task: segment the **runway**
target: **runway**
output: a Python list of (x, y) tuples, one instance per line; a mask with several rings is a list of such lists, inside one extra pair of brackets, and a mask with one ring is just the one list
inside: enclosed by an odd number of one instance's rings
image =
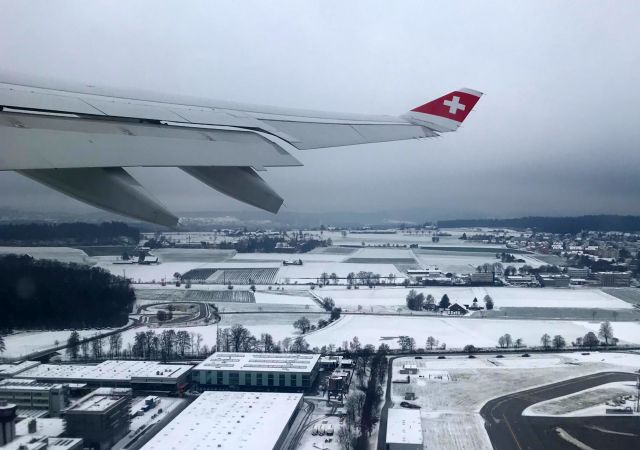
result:
[(576, 450), (576, 446), (559, 436), (558, 427), (590, 448), (595, 450), (604, 449), (640, 449), (638, 417), (611, 416), (586, 418), (538, 417), (522, 416), (522, 412), (528, 407), (539, 402), (567, 395), (610, 382), (625, 381), (635, 381), (638, 376), (631, 373), (615, 372), (606, 372), (572, 379), (508, 395), (490, 401), (479, 411), (485, 422), (485, 427), (495, 450), (541, 450), (545, 449)]

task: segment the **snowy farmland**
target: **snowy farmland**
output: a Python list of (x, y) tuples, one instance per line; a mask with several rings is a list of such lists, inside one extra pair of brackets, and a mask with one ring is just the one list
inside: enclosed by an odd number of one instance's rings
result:
[(133, 345), (135, 334), (142, 331), (153, 330), (158, 333), (170, 328), (176, 331), (184, 330), (188, 332), (202, 335), (203, 339), (203, 345), (212, 346), (216, 344), (216, 332), (217, 328), (224, 328), (231, 327), (236, 324), (240, 324), (249, 330), (252, 334), (258, 338), (264, 333), (270, 333), (276, 341), (282, 340), (288, 337), (295, 337), (297, 333), (292, 324), (302, 316), (308, 317), (312, 322), (316, 322), (321, 318), (327, 318), (328, 314), (322, 313), (304, 312), (306, 313), (270, 314), (253, 313), (231, 314), (223, 314), (221, 322), (217, 325), (180, 327), (180, 326), (164, 328), (139, 327), (128, 330), (122, 333), (123, 339), (123, 347), (126, 348), (129, 344)]
[[(442, 318), (435, 316), (398, 316), (364, 315), (353, 314), (344, 316), (338, 321), (325, 328), (308, 334), (306, 338), (312, 347), (332, 344), (338, 347), (343, 346), (345, 341), (351, 341), (356, 335), (362, 344), (371, 344), (377, 346), (383, 342), (394, 348), (398, 348), (398, 337), (402, 335), (413, 337), (418, 347), (424, 347), (427, 337), (432, 336), (451, 348), (460, 349), (469, 343), (479, 347), (494, 347), (498, 345), (498, 338), (508, 332), (514, 339), (521, 338), (525, 345), (538, 346), (540, 342), (540, 338), (545, 332), (552, 336), (560, 334), (569, 342), (599, 328), (599, 322), (569, 321), (547, 321), (525, 320), (457, 318), (451, 317)], [(615, 334), (622, 344), (640, 344), (640, 323), (634, 322), (612, 323)]]
[[(496, 310), (502, 307), (517, 307), (607, 309), (634, 309), (631, 304), (605, 293), (598, 289), (504, 288), (462, 287), (427, 287), (414, 289), (426, 295), (431, 294), (438, 303), (444, 294), (448, 295), (452, 303), (471, 304), (476, 297), (482, 307), (484, 296), (488, 294), (493, 298)], [(366, 312), (370, 306), (399, 307), (406, 307), (406, 297), (410, 289), (401, 287), (389, 288), (361, 289), (331, 288), (325, 288), (316, 292), (320, 296), (333, 298), (336, 304), (346, 310), (355, 310), (360, 304)]]
[(396, 276), (396, 280), (399, 284), (404, 280), (405, 275), (397, 269), (395, 265), (391, 264), (357, 263), (346, 263), (327, 262), (323, 263), (307, 263), (301, 266), (285, 266), (280, 269), (278, 276), (280, 282), (303, 283), (316, 282), (323, 272), (329, 274), (336, 273), (339, 278), (346, 278), (349, 273), (356, 273), (360, 271), (373, 272), (385, 276), (392, 274)]
[[(71, 329), (61, 331), (23, 331), (4, 336), (6, 351), (2, 353), (2, 357), (17, 358), (28, 355), (32, 353), (44, 350), (65, 344), (71, 333)], [(85, 330), (77, 330), (81, 338), (91, 337), (108, 332), (109, 329), (89, 329)]]
[(67, 263), (92, 264), (93, 260), (85, 252), (81, 250), (68, 247), (4, 247), (0, 247), (0, 255), (12, 254), (21, 255), (28, 255), (36, 259), (49, 259)]

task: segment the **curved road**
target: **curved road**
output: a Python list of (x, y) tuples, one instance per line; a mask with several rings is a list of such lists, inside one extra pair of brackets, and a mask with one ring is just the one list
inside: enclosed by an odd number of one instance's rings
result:
[[(528, 449), (535, 450), (551, 448), (564, 448), (567, 444), (553, 433), (544, 432), (530, 417), (522, 416), (522, 412), (528, 407), (539, 402), (571, 394), (607, 383), (621, 381), (636, 381), (637, 375), (631, 373), (617, 372), (604, 372), (572, 379), (508, 395), (491, 400), (484, 405), (480, 412), (485, 422), (485, 427), (495, 450), (523, 450)], [(563, 418), (557, 418), (557, 423), (562, 422)]]

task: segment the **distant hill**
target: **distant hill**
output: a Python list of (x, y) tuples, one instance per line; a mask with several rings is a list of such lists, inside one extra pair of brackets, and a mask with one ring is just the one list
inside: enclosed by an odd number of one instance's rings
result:
[(576, 233), (584, 230), (595, 231), (606, 231), (635, 232), (640, 231), (640, 216), (598, 215), (588, 215), (576, 217), (526, 217), (506, 219), (459, 219), (438, 221), (438, 227), (444, 228), (479, 227), (524, 229), (529, 228), (539, 231), (554, 233)]

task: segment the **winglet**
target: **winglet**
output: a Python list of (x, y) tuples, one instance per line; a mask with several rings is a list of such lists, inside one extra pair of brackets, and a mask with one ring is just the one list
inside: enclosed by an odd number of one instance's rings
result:
[(404, 117), (413, 123), (426, 126), (439, 132), (446, 132), (455, 131), (462, 123), (479, 100), (483, 94), (481, 92), (465, 88), (451, 92), (441, 97), (417, 107), (413, 109), (407, 114)]

